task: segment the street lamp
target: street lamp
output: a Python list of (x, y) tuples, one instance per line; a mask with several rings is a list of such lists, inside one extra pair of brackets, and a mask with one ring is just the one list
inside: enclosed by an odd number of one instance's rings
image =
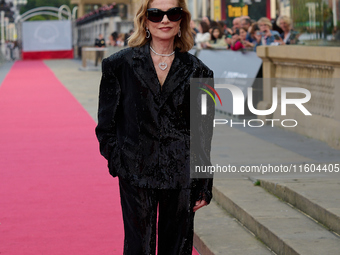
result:
[(13, 0), (13, 4), (15, 13), (15, 19), (19, 14), (19, 12), (20, 6), (25, 5), (27, 4), (27, 0)]

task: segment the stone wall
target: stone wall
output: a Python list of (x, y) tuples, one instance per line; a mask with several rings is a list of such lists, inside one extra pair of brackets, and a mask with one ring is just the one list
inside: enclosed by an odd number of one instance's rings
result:
[[(263, 100), (259, 103), (257, 108), (262, 110), (269, 109), (272, 105), (272, 87), (278, 87), (278, 109), (270, 116), (259, 116), (259, 119), (294, 119), (299, 123), (296, 127), (288, 129), (310, 137), (324, 141), (334, 148), (340, 149), (340, 47), (317, 47), (295, 46), (261, 46), (256, 48), (258, 56), (263, 59)], [(304, 105), (313, 116), (306, 116), (294, 105), (287, 105), (287, 116), (281, 116), (281, 100), (280, 87), (294, 87), (305, 88), (311, 92), (311, 100)], [(288, 98), (297, 98), (305, 95), (292, 93)]]

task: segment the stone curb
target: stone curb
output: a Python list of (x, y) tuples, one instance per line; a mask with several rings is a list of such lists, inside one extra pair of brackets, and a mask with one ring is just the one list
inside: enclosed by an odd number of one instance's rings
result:
[(213, 255), (217, 254), (232, 255), (238, 254), (247, 255), (273, 255), (270, 249), (261, 242), (241, 224), (214, 200), (212, 200), (209, 206), (201, 208), (196, 214), (195, 218), (194, 237), (194, 245), (198, 252), (203, 255)]
[(340, 235), (340, 217), (331, 212), (319, 205), (313, 202), (304, 196), (284, 185), (283, 185), (269, 181), (263, 180), (259, 180), (261, 185), (264, 189), (288, 203), (297, 208), (311, 217), (331, 230)]
[(283, 254), (296, 255), (300, 254), (287, 244), (274, 233), (263, 225), (248, 213), (221, 192), (219, 190), (217, 187), (213, 187), (213, 196), (216, 201), (231, 214), (236, 218), (243, 224), (251, 231), (261, 240), (276, 253), (280, 255)]

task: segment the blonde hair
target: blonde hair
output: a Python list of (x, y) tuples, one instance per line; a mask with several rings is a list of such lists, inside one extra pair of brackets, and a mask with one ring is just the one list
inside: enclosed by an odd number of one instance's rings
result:
[[(139, 47), (144, 45), (152, 39), (152, 35), (150, 38), (146, 38), (146, 12), (150, 3), (154, 0), (142, 0), (140, 6), (134, 19), (134, 23), (135, 31), (130, 37), (127, 44), (131, 47)], [(181, 22), (180, 25), (181, 33), (181, 37), (175, 36), (174, 43), (174, 48), (178, 47), (181, 52), (186, 52), (190, 50), (194, 45), (194, 41), (190, 26), (191, 16), (186, 4), (185, 0), (177, 0), (179, 8), (180, 7), (183, 9)]]
[(282, 21), (286, 23), (286, 24), (290, 26), (291, 24), (291, 20), (288, 16), (284, 15), (282, 16), (280, 16), (277, 21), (277, 25), (280, 26), (279, 23)]
[(259, 26), (260, 24), (261, 23), (267, 25), (271, 28), (269, 29), (272, 29), (272, 25), (271, 21), (267, 18), (265, 17), (263, 17), (259, 19), (257, 23), (258, 23)]

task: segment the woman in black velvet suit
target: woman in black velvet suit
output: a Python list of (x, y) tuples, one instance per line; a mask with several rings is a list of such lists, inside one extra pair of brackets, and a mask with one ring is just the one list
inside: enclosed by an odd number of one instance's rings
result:
[[(190, 128), (190, 78), (213, 78), (213, 72), (198, 59), (187, 52), (194, 45), (190, 27), (190, 14), (184, 0), (143, 0), (135, 19), (135, 31), (129, 40), (129, 48), (121, 51), (103, 60), (102, 65), (102, 78), (100, 86), (98, 121), (96, 132), (100, 145), (101, 154), (107, 159), (110, 175), (119, 177), (119, 182), (125, 234), (124, 254), (155, 254), (156, 241), (157, 207), (159, 212), (158, 229), (158, 254), (162, 255), (171, 254), (175, 255), (192, 253), (194, 212), (209, 203), (212, 197), (212, 179), (204, 179), (190, 178), (190, 150), (190, 146), (195, 146), (195, 155), (191, 157), (198, 165), (210, 165), (210, 145), (211, 145), (214, 104), (208, 101), (209, 115), (196, 114), (200, 124)], [(192, 140), (193, 133), (197, 140)]]

